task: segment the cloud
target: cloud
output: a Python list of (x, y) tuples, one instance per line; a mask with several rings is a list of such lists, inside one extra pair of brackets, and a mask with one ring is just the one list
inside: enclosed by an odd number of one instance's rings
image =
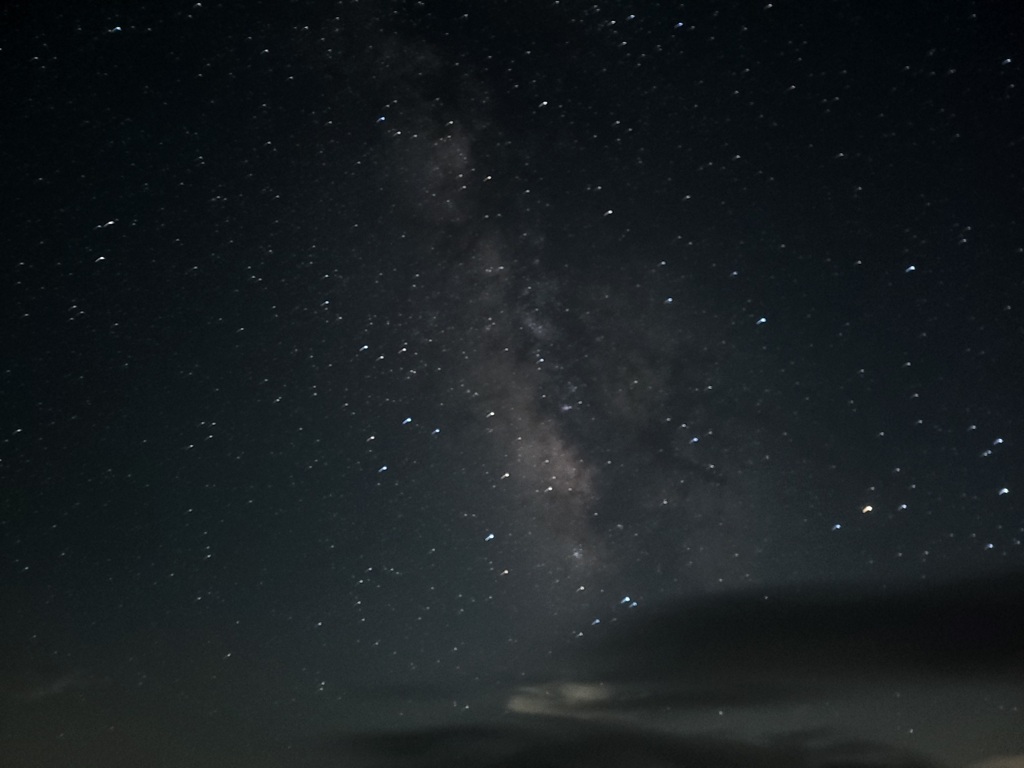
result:
[(793, 768), (799, 766), (845, 765), (878, 768), (926, 768), (933, 763), (900, 749), (868, 742), (839, 740), (822, 734), (793, 734), (765, 744), (721, 736), (680, 736), (621, 724), (589, 723), (544, 717), (487, 724), (449, 727), (402, 733), (362, 734), (340, 738), (326, 751), (354, 768), (425, 768), (470, 765), (476, 768), (499, 768), (575, 766), (649, 768), (691, 768), (698, 765), (707, 768)]

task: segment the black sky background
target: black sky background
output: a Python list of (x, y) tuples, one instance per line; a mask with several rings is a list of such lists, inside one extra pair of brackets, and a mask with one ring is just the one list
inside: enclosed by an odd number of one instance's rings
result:
[(455, 687), (520, 680), (563, 645), (667, 600), (765, 585), (854, 582), (880, 587), (1021, 569), (1024, 526), (1015, 480), (1021, 465), (1022, 114), (1021, 29), (1013, 3), (417, 3), (8, 4), (0, 14), (3, 340), (0, 423), (4, 743), (27, 764), (103, 749), (112, 722), (141, 755), (163, 731), (211, 734), (187, 749), (210, 756), (251, 729), (309, 733), (415, 717), (359, 698), (398, 684)]

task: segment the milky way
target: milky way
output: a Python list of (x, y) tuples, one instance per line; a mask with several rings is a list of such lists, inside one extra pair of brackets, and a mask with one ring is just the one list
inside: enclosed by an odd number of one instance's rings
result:
[[(618, 267), (615, 243), (589, 242), (567, 253), (543, 201), (525, 185), (518, 170), (532, 161), (528, 154), (504, 152), (507, 142), (486, 114), (485, 88), (462, 73), (452, 85), (448, 103), (421, 97), (406, 82), (400, 99), (382, 109), (386, 155), (383, 183), (398, 214), (417, 223), (384, 246), (405, 255), (404, 273), (417, 290), (410, 292), (405, 333), (415, 340), (431, 373), (430, 389), (447, 410), (482, 468), (471, 481), (497, 494), (499, 505), (465, 513), (485, 531), (498, 530), (491, 562), (493, 572), (515, 582), (520, 598), (558, 614), (574, 604), (589, 618), (670, 577), (684, 590), (704, 588), (724, 574), (740, 579), (757, 569), (755, 541), (765, 528), (751, 499), (759, 448), (749, 409), (739, 408), (732, 422), (711, 415), (727, 399), (729, 363), (718, 351), (728, 330), (716, 329), (690, 287), (668, 276), (663, 264), (651, 258), (644, 266)], [(747, 477), (728, 477), (738, 459), (746, 465)], [(439, 58), (419, 51), (441, 79)], [(733, 452), (728, 466), (720, 465), (727, 445)]]

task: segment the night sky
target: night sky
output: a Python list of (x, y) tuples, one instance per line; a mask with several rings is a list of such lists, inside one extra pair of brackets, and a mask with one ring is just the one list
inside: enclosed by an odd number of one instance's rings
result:
[[(1024, 570), (1024, 396), (1024, 28), (1015, 2), (460, 2), (213, 2), (6, 3), (0, 11), (0, 313), (0, 760), (10, 766), (298, 766), (323, 734), (471, 720), (573, 645), (673, 602), (749, 591), (841, 584), (882, 591)], [(1004, 731), (999, 748), (1024, 750), (1024, 738)]]

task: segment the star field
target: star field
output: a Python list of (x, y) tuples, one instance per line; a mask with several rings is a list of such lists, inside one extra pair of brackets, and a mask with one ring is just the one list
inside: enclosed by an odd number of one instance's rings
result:
[[(1022, 270), (1019, 23), (1002, 4), (912, 3), (883, 8), (824, 5), (321, 2), (174, 3), (157, 7), (13, 5), (0, 13), (0, 63), (7, 107), (0, 138), (5, 224), (0, 235), (3, 324), (1, 478), (0, 751), (18, 765), (294, 765), (322, 734), (446, 721), (466, 724), (545, 672), (560, 654), (677, 601), (819, 584), (886, 590), (1019, 572), (1024, 565), (1024, 512), (1020, 508)], [(1020, 710), (1016, 691), (990, 705)]]

